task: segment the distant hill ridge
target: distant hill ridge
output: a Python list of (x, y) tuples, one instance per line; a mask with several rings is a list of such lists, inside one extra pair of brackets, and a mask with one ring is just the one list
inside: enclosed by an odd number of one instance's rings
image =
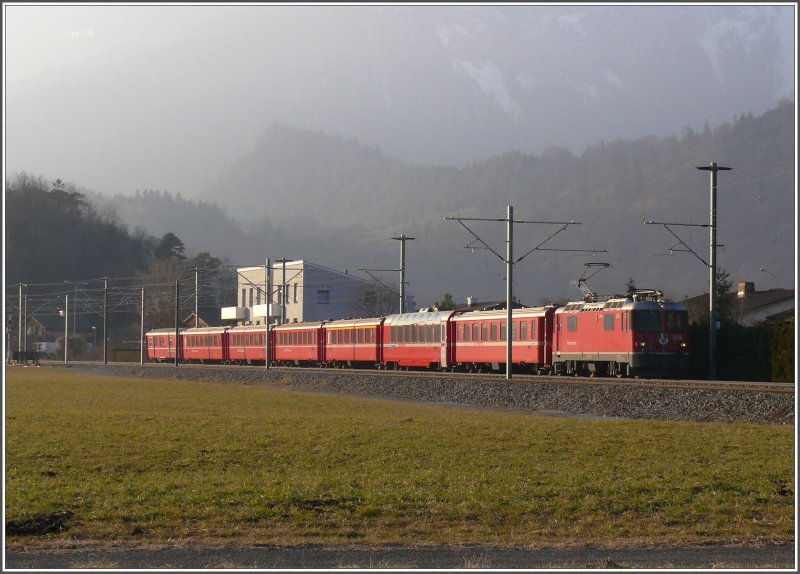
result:
[[(204, 189), (197, 200), (184, 200), (166, 229), (147, 229), (156, 235), (175, 230), (190, 249), (195, 247), (239, 261), (260, 261), (266, 255), (292, 254), (340, 268), (367, 266), (359, 249), (368, 251), (370, 260), (394, 262), (396, 246), (389, 239), (393, 233), (425, 233), (425, 259), (416, 261), (420, 272), (432, 277), (449, 265), (461, 265), (451, 254), (460, 253), (471, 238), (442, 222), (445, 215), (504, 217), (506, 205), (513, 205), (519, 218), (576, 221), (584, 224), (558, 240), (561, 246), (606, 249), (614, 266), (618, 291), (631, 275), (643, 286), (663, 287), (665, 271), (679, 296), (700, 292), (697, 277), (704, 273), (692, 256), (652, 259), (654, 255), (667, 255), (676, 241), (663, 229), (642, 225), (642, 220), (708, 222), (708, 176), (694, 168), (715, 161), (735, 168), (719, 179), (720, 243), (726, 244), (719, 260), (735, 280), (751, 280), (761, 266), (789, 276), (793, 266), (794, 161), (795, 122), (793, 102), (786, 101), (760, 116), (741, 115), (717, 127), (683, 128), (680, 135), (597, 142), (578, 155), (554, 146), (535, 156), (512, 151), (461, 167), (414, 166), (382, 153), (381, 149), (338, 136), (273, 123), (250, 153), (240, 158)], [(559, 265), (580, 266), (579, 260), (545, 254), (527, 264), (545, 292), (562, 293), (566, 288), (546, 285)], [(120, 208), (120, 216), (131, 225), (147, 225), (158, 218), (137, 210), (136, 221), (128, 219), (135, 210)], [(708, 253), (704, 231), (688, 229), (686, 239), (701, 253)], [(490, 282), (476, 271), (469, 284), (477, 297)], [(207, 201), (219, 207), (214, 226), (196, 225), (208, 217)], [(152, 214), (159, 210), (158, 200), (151, 196)], [(117, 207), (136, 199), (113, 200)]]

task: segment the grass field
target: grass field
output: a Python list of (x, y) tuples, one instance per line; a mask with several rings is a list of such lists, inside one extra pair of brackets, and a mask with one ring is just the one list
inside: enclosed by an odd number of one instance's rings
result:
[[(794, 535), (794, 427), (761, 425), (572, 419), (494, 412), (296, 392), (271, 387), (99, 377), (52, 369), (6, 369), (6, 506), (7, 542), (31, 544), (79, 539), (132, 542), (329, 543), (490, 543), (506, 545), (581, 543), (608, 544), (657, 544), (790, 542)], [(47, 517), (62, 516), (63, 531), (41, 536), (24, 529)]]

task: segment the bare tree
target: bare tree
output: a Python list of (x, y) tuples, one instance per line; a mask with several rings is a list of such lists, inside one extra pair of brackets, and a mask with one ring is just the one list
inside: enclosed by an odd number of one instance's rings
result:
[(398, 295), (374, 281), (363, 286), (354, 300), (352, 307), (352, 311), (356, 316), (365, 317), (378, 317), (390, 314), (396, 310), (398, 302)]

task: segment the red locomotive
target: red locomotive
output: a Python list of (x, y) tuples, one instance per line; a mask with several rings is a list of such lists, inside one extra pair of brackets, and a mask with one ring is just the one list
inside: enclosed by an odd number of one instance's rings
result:
[(570, 303), (556, 310), (555, 317), (553, 371), (558, 374), (613, 376), (645, 376), (676, 375), (688, 368), (688, 314), (684, 305), (663, 300), (660, 291), (637, 291), (629, 297), (611, 298), (607, 300)]
[[(659, 291), (637, 291), (630, 295), (599, 300), (594, 297), (560, 306), (518, 308), (512, 311), (511, 342), (514, 371), (546, 374), (601, 376), (679, 376), (688, 366), (688, 318), (685, 305), (664, 300)], [(385, 317), (308, 323), (293, 323), (270, 327), (270, 361), (274, 365), (481, 371), (505, 371), (507, 338), (506, 310), (496, 311), (442, 311), (396, 314)], [(243, 364), (265, 364), (267, 355), (265, 326), (241, 326), (181, 330), (176, 346), (174, 329), (156, 329), (146, 334), (147, 358), (152, 361), (174, 361), (176, 351), (180, 362)]]

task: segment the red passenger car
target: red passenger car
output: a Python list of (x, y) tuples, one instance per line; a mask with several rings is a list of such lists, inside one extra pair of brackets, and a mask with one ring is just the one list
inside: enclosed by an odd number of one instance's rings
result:
[(183, 351), (183, 360), (187, 362), (202, 363), (221, 363), (226, 359), (227, 337), (226, 328), (222, 327), (211, 327), (209, 328), (195, 328), (185, 330), (181, 335)]
[[(507, 314), (506, 310), (463, 313), (452, 320), (455, 325), (454, 361), (456, 366), (471, 371), (504, 370), (507, 359)], [(549, 369), (552, 363), (552, 328), (556, 306), (512, 309), (512, 363), (516, 371), (542, 374)]]
[(453, 311), (441, 311), (391, 315), (383, 322), (383, 363), (388, 368), (417, 368), (444, 369), (453, 367), (453, 324), (450, 319), (459, 312)]
[(227, 361), (236, 364), (265, 364), (266, 360), (265, 326), (259, 325), (257, 326), (242, 326), (230, 328), (227, 332)]
[(276, 364), (300, 366), (316, 366), (324, 363), (324, 340), (321, 322), (312, 322), (308, 323), (291, 323), (273, 327), (270, 332), (271, 342), (271, 360)]
[[(146, 343), (147, 357), (149, 361), (164, 362), (174, 362), (176, 349), (176, 334), (175, 329), (165, 328), (150, 331), (145, 335)], [(178, 338), (179, 348), (179, 361), (183, 360), (182, 352), (180, 354), (180, 340), (182, 336)]]
[(324, 327), (325, 335), (325, 363), (334, 366), (363, 367), (373, 368), (381, 366), (383, 361), (383, 334), (382, 330), (383, 318), (376, 318), (372, 319), (339, 320), (326, 323)]
[(627, 298), (613, 298), (605, 301), (573, 302), (556, 310), (554, 358), (554, 369), (557, 374), (612, 376), (673, 376), (688, 367), (688, 314), (684, 305), (662, 299), (659, 291), (641, 291)]

